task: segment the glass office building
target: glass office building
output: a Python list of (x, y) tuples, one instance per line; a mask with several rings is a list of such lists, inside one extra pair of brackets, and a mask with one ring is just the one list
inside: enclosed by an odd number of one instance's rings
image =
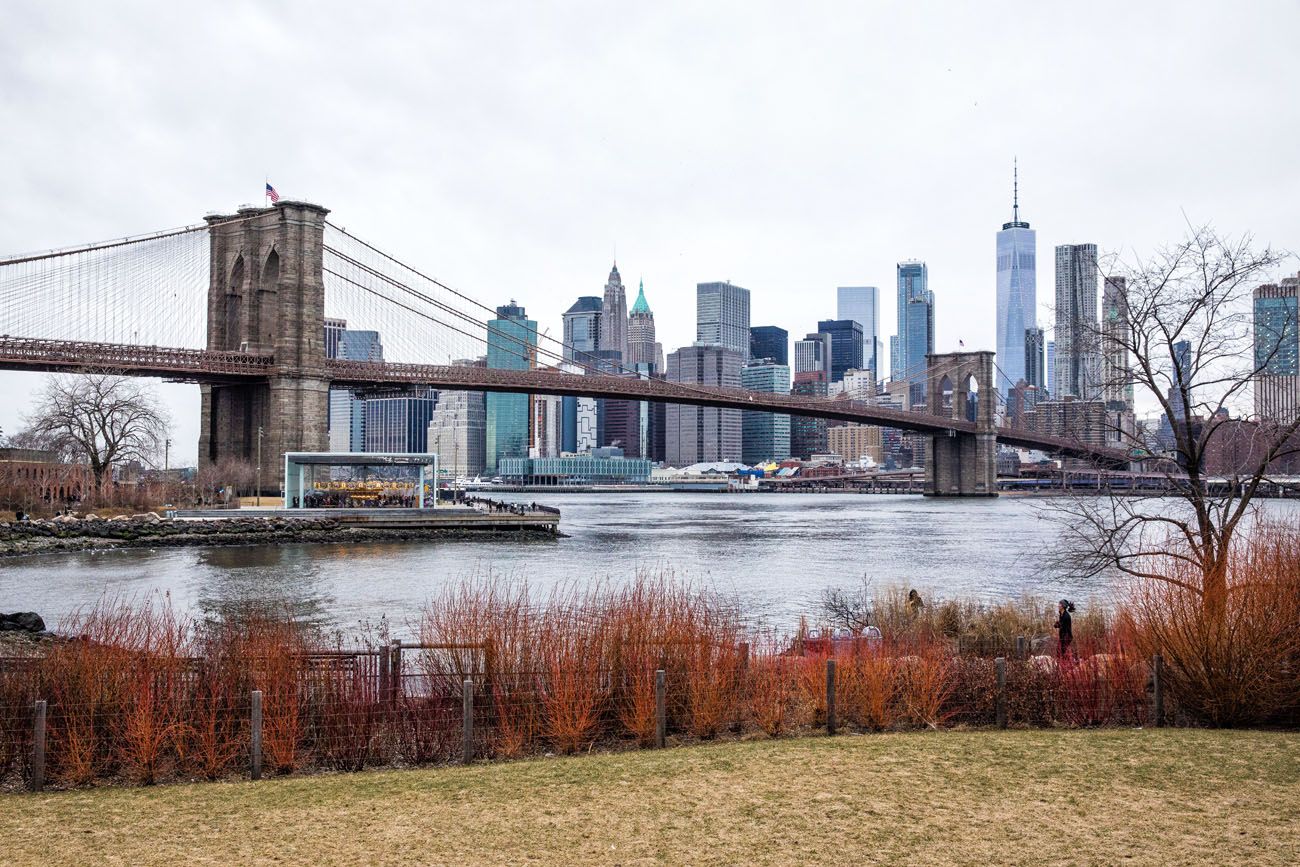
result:
[(722, 347), (741, 354), (742, 358), (748, 358), (750, 335), (750, 295), (749, 290), (725, 282), (697, 283), (697, 344)]
[(1020, 219), (1018, 209), (1018, 183), (1013, 189), (1013, 220), (1002, 225), (996, 241), (997, 283), (996, 306), (996, 362), (999, 369), (995, 374), (995, 383), (1003, 397), (1021, 380), (1030, 381), (1025, 365), (1026, 353), (1025, 339), (1027, 331), (1036, 327), (1036, 233), (1027, 222)]
[(504, 458), (500, 460), (498, 471), (504, 481), (517, 484), (544, 485), (634, 484), (648, 482), (651, 474), (651, 462), (647, 459), (625, 457), (619, 448), (598, 448), (587, 454), (542, 458)]
[[(742, 418), (742, 462), (752, 465), (767, 460), (783, 460), (791, 456), (791, 416), (771, 413), (745, 411)], [(786, 364), (755, 363), (741, 369), (741, 386), (752, 391), (780, 394), (790, 393), (790, 368)]]
[(430, 388), (413, 395), (398, 395), (368, 398), (364, 401), (365, 409), (365, 452), (387, 452), (420, 453), (428, 451), (428, 427), (437, 403), (437, 392)]
[(785, 329), (775, 326), (756, 326), (750, 328), (750, 358), (754, 360), (769, 359), (780, 365), (789, 365), (789, 338), (788, 333)]
[(1258, 418), (1290, 424), (1300, 413), (1300, 274), (1293, 278), (1285, 278), (1278, 284), (1262, 285), (1255, 290), (1253, 303), (1255, 364), (1258, 374), (1254, 385), (1255, 411)]
[(863, 355), (863, 365), (871, 370), (876, 379), (881, 379), (879, 328), (879, 302), (877, 286), (860, 286), (858, 287), (838, 287), (836, 318), (840, 320), (852, 319), (862, 325)]
[[(514, 393), (487, 393), (486, 398), (486, 427), (485, 460), (487, 472), (495, 474), (500, 457), (527, 457), (529, 438), (529, 395)], [(525, 308), (512, 302), (497, 308), (497, 318), (488, 322), (487, 347), (487, 367), (492, 369), (527, 370), (534, 366), (537, 341), (537, 323), (527, 318)]]
[(859, 370), (864, 368), (862, 328), (861, 324), (851, 318), (841, 320), (823, 320), (818, 323), (819, 333), (828, 335), (830, 340), (830, 366), (829, 377), (832, 382), (842, 381), (847, 370)]

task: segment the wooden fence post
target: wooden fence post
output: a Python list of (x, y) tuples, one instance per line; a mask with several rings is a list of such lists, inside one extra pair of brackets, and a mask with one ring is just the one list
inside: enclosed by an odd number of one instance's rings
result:
[(656, 746), (663, 749), (666, 744), (666, 672), (662, 669), (655, 671), (655, 687), (656, 739)]
[(32, 755), (31, 780), (32, 791), (38, 792), (43, 791), (45, 763), (47, 702), (43, 700), (36, 700), (34, 707)]
[(1163, 664), (1163, 654), (1156, 653), (1153, 658), (1152, 676), (1153, 680), (1153, 705), (1154, 725), (1161, 728), (1164, 724)]
[(378, 682), (378, 700), (381, 705), (386, 705), (390, 702), (389, 684), (390, 654), (388, 646), (381, 646), (377, 654)]
[(836, 732), (836, 661), (833, 657), (826, 662), (826, 718), (827, 734), (833, 736)]
[(1027, 656), (1026, 650), (1027, 646), (1027, 640), (1025, 636), (1017, 636), (1016, 641), (1016, 655), (1017, 659), (1025, 659)]
[(402, 639), (394, 639), (389, 677), (393, 704), (403, 693), (402, 677)]
[(464, 679), (462, 687), (462, 708), (463, 714), (462, 737), (462, 760), (464, 764), (472, 763), (474, 755), (474, 687), (472, 679)]
[(1007, 700), (1006, 693), (1006, 661), (1004, 657), (998, 657), (994, 660), (996, 676), (996, 723), (999, 728), (1005, 729), (1008, 725)]
[(262, 704), (263, 694), (261, 690), (253, 690), (251, 694), (250, 725), (250, 774), (252, 780), (260, 780), (262, 775)]

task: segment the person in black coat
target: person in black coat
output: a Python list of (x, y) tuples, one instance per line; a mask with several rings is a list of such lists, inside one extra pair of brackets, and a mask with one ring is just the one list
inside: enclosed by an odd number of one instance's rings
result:
[(1073, 642), (1071, 613), (1075, 610), (1075, 606), (1066, 599), (1061, 599), (1058, 603), (1058, 617), (1054, 625), (1058, 632), (1058, 655), (1063, 658), (1070, 654)]

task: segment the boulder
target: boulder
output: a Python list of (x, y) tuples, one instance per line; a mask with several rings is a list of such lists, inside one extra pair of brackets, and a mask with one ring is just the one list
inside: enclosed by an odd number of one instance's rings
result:
[(17, 612), (9, 615), (0, 614), (0, 631), (24, 631), (32, 633), (39, 633), (45, 631), (46, 626), (42, 618), (34, 612)]

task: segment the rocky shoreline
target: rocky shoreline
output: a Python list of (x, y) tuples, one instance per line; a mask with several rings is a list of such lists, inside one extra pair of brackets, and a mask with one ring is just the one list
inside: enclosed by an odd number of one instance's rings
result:
[(216, 519), (164, 519), (152, 513), (110, 518), (86, 517), (65, 517), (17, 522), (0, 522), (0, 557), (48, 553), (112, 549), (310, 543), (347, 543), (369, 541), (414, 541), (500, 538), (519, 538), (520, 534), (553, 538), (553, 533), (515, 529), (449, 527), (375, 528), (346, 525), (329, 518), (298, 518), (236, 517)]

